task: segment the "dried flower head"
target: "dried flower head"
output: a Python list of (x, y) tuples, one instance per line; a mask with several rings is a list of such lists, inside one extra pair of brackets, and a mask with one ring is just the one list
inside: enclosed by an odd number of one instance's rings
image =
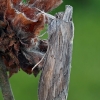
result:
[(34, 68), (34, 70), (32, 70), (32, 69), (36, 63), (38, 63), (42, 58), (47, 50), (47, 42), (42, 40), (38, 39), (38, 36), (41, 30), (43, 29), (46, 22), (46, 18), (45, 16), (41, 11), (47, 12), (53, 9), (59, 5), (62, 1), (60, 0), (28, 0), (27, 3), (23, 3), (22, 0), (0, 0), (0, 53), (3, 58), (4, 61), (8, 71), (9, 71), (10, 74), (9, 75), (10, 77), (13, 73), (17, 73), (20, 69), (20, 68), (24, 71), (29, 74), (34, 73), (35, 77), (36, 76), (43, 65), (43, 61), (38, 64), (38, 67)]

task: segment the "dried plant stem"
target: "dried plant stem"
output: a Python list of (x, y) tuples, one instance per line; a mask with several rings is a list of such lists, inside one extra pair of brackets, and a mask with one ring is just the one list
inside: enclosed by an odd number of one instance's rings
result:
[(6, 70), (6, 67), (3, 62), (1, 55), (0, 56), (0, 86), (2, 91), (3, 97), (4, 100), (15, 100), (12, 92), (8, 78)]

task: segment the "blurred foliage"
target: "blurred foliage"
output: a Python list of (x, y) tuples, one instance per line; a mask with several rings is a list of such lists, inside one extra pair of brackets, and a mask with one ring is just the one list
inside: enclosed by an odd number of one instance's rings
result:
[(22, 2), (26, 4), (28, 1), (29, 0), (22, 0)]
[[(66, 10), (65, 9), (65, 5), (72, 5), (74, 10), (73, 13), (73, 19), (75, 27), (75, 32), (73, 50), (73, 55), (71, 76), (69, 89), (69, 93), (68, 100), (100, 100), (100, 58), (100, 44), (99, 46), (100, 38), (100, 27), (99, 29), (100, 23), (100, 0), (64, 0), (64, 2), (57, 8), (51, 12), (49, 13), (54, 14), (58, 12)], [(30, 75), (30, 76), (25, 73), (21, 71), (20, 72), (12, 76), (10, 79), (11, 86), (16, 100), (39, 100), (37, 99), (38, 95), (38, 84), (40, 75), (37, 75), (39, 76), (35, 78), (33, 75)], [(3, 100), (1, 92), (0, 93), (0, 100)]]

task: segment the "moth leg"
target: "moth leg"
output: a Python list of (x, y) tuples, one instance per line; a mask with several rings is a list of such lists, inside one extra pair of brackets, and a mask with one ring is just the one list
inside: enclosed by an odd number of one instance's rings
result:
[(32, 69), (32, 71), (42, 62), (45, 57), (45, 54), (40, 61), (36, 64), (35, 65)]

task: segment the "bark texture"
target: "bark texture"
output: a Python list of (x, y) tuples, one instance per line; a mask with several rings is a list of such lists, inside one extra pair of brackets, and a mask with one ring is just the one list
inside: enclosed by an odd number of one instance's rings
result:
[(71, 63), (72, 54), (73, 40), (74, 33), (73, 28), (74, 28), (72, 20), (72, 16), (73, 8), (70, 6), (66, 6), (66, 10), (65, 13), (61, 13), (63, 12), (57, 14), (55, 19), (51, 20), (50, 18), (48, 30), (49, 36), (48, 45), (48, 49), (47, 51), (45, 63), (42, 72), (39, 84), (39, 92), (38, 90), (39, 96), (39, 100), (66, 100), (68, 95), (68, 86), (70, 77)]
[(3, 62), (1, 55), (0, 56), (0, 86), (2, 91), (3, 97), (4, 100), (15, 100), (13, 96), (13, 94), (11, 90), (8, 78), (6, 71), (6, 67)]

